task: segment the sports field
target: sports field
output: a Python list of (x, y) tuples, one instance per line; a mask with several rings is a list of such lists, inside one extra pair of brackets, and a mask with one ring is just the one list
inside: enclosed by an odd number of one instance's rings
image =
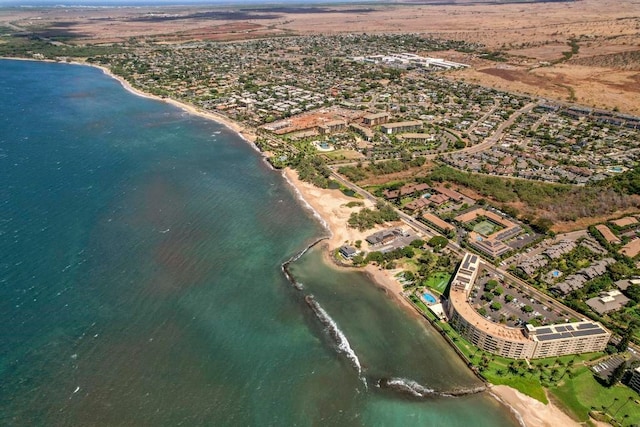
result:
[(484, 236), (488, 236), (498, 231), (501, 227), (488, 220), (483, 220), (475, 225), (472, 230)]

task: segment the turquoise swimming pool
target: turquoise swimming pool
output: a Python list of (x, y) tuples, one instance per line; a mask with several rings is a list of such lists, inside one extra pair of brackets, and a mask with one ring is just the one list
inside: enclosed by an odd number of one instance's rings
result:
[(437, 301), (435, 297), (431, 294), (427, 292), (424, 292), (423, 295), (423, 299), (429, 304), (435, 304)]

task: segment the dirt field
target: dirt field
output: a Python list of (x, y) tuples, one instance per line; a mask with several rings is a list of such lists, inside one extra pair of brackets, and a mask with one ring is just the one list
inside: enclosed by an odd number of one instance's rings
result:
[[(300, 7), (280, 7), (245, 9), (192, 7), (45, 9), (16, 9), (0, 8), (0, 26), (16, 30), (35, 31), (44, 36), (61, 36), (73, 43), (121, 42), (132, 39), (169, 43), (196, 40), (224, 41), (293, 34), (363, 32), (393, 33), (414, 32), (440, 38), (475, 41), (485, 44), (488, 49), (508, 54), (508, 63), (497, 63), (458, 53), (439, 53), (446, 59), (473, 64), (472, 68), (448, 74), (452, 77), (502, 89), (562, 100), (571, 100), (591, 106), (610, 108), (617, 107), (620, 111), (640, 114), (639, 93), (640, 73), (640, 11), (636, 0), (581, 0), (568, 2), (496, 4), (457, 2), (451, 5), (433, 4), (355, 5)], [(568, 61), (563, 52), (571, 52), (570, 40), (577, 42), (578, 50)]]

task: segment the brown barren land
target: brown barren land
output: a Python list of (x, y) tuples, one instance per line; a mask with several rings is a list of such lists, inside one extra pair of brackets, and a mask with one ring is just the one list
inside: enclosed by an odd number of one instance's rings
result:
[[(640, 25), (638, 2), (631, 0), (580, 0), (582, 1), (499, 4), (478, 3), (463, 1), (444, 4), (342, 5), (305, 7), (280, 7), (245, 9), (213, 7), (81, 8), (16, 9), (0, 8), (0, 25), (45, 36), (67, 36), (71, 43), (112, 43), (132, 40), (165, 43), (192, 41), (226, 41), (314, 33), (420, 33), (438, 38), (481, 42), (492, 52), (501, 52), (506, 62), (491, 61), (469, 54), (442, 55), (451, 60), (469, 63), (472, 68), (449, 73), (450, 77), (501, 89), (606, 108), (617, 108), (622, 112), (640, 113)], [(578, 48), (567, 59), (572, 39)]]

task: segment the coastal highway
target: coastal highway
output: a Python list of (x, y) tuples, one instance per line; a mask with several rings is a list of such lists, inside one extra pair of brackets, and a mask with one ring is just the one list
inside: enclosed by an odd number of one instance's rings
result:
[[(413, 217), (396, 208), (394, 208), (402, 221), (406, 223), (414, 229), (425, 235), (425, 237), (430, 238), (439, 234), (434, 230), (433, 230)], [(374, 203), (374, 204), (378, 202), (378, 198), (360, 187), (344, 178), (335, 171), (331, 170), (331, 177), (338, 182), (366, 199)]]

